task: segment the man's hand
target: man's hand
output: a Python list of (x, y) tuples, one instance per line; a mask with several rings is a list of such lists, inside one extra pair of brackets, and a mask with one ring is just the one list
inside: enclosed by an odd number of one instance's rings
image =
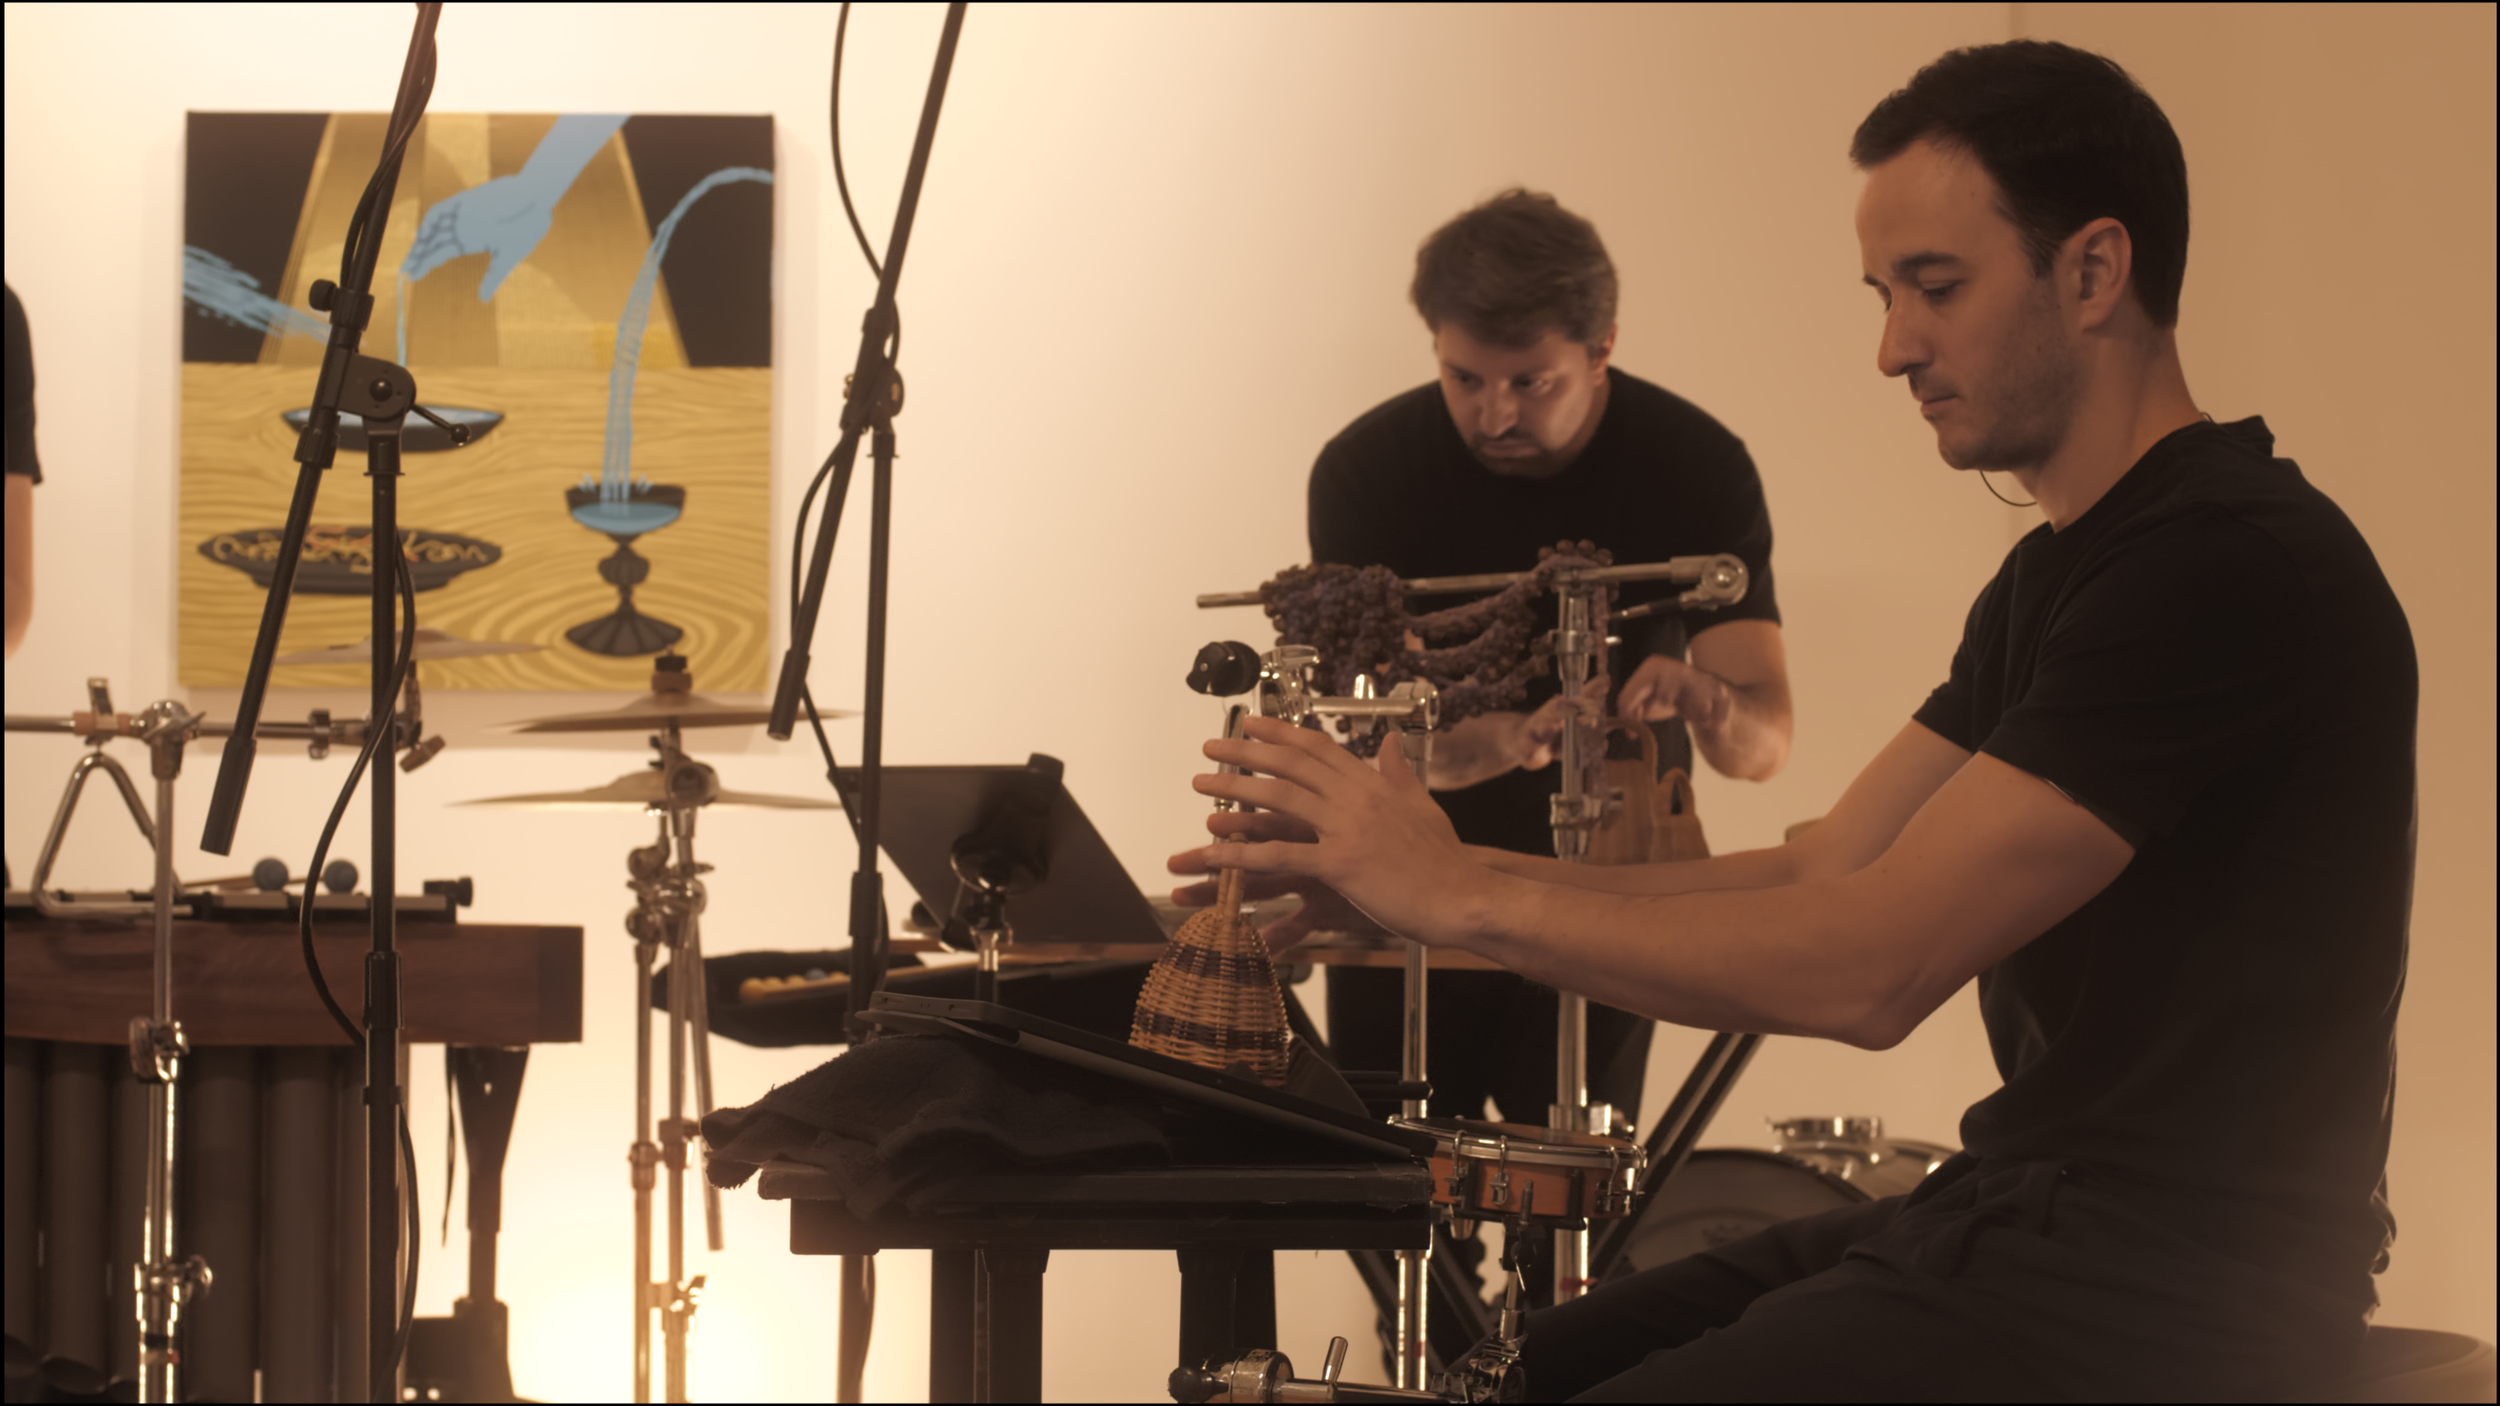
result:
[(1576, 700), (1557, 695), (1532, 713), (1495, 712), (1476, 715), (1436, 734), (1428, 784), (1432, 790), (1460, 790), (1515, 769), (1541, 770), (1552, 763), (1563, 727), (1574, 717), (1600, 718), (1609, 681), (1601, 676), (1592, 678)]
[(1263, 877), (1317, 880), (1382, 929), (1427, 942), (1445, 937), (1481, 881), (1495, 877), (1467, 856), (1448, 820), (1406, 765), (1398, 748), (1384, 746), (1376, 768), (1356, 758), (1323, 735), (1269, 718), (1247, 719), (1243, 738), (1211, 740), (1203, 749), (1208, 758), (1261, 773), (1247, 776), (1225, 773), (1197, 776), (1192, 783), (1200, 793), (1250, 803), (1275, 814), (1223, 819), (1253, 821), (1253, 833), (1279, 836), (1288, 820), (1310, 834), (1307, 840), (1260, 838), (1246, 844), (1225, 843), (1196, 852), (1205, 866), (1241, 867), (1256, 882)]
[(1734, 705), (1734, 690), (1724, 681), (1681, 660), (1665, 656), (1652, 656), (1627, 679), (1617, 704), (1619, 715), (1648, 722), (1682, 718), (1697, 737), (1714, 736), (1724, 728)]
[(622, 115), (568, 114), (558, 118), (519, 172), (487, 181), (444, 198), (425, 211), (400, 272), (412, 284), (454, 258), (482, 252), (491, 255), (477, 291), (479, 302), (490, 301), (513, 271), (535, 250), (551, 228), (553, 211), (584, 168), (626, 120)]
[(1691, 662), (1667, 656), (1652, 656), (1633, 672), (1616, 703), (1619, 715), (1649, 722), (1681, 717), (1686, 723), (1698, 750), (1716, 770), (1735, 779), (1767, 780), (1781, 769), (1787, 756), (1792, 725), (1783, 647), (1779, 627), (1771, 622), (1748, 620), (1709, 626), (1691, 638)]
[[(1316, 879), (1290, 874), (1244, 876), (1244, 898), (1253, 902), (1293, 895), (1303, 899), (1299, 909), (1271, 923), (1261, 931), (1271, 952), (1280, 952), (1322, 931), (1374, 933), (1382, 930), (1334, 890)], [(1315, 837), (1310, 828), (1289, 817), (1265, 812), (1215, 812), (1208, 816), (1207, 828), (1217, 836), (1309, 844)], [(1167, 858), (1167, 869), (1178, 876), (1213, 874), (1222, 866), (1213, 861), (1224, 845), (1186, 849)], [(1205, 907), (1216, 901), (1217, 887), (1212, 879), (1175, 887), (1170, 897), (1183, 908)]]

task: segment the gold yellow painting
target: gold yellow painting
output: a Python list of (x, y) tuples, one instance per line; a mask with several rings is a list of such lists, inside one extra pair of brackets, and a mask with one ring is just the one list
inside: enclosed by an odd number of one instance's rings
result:
[[(765, 687), (770, 463), (770, 121), (766, 118), (430, 114), (411, 141), (378, 266), (364, 352), (409, 366), (423, 402), (470, 428), (472, 442), (456, 450), (414, 415), (408, 419), (397, 515), (416, 576), (419, 625), (477, 643), (540, 648), (428, 664), (428, 688), (641, 690), (661, 649), (687, 654), (709, 690), (756, 692)], [(192, 114), (186, 223), (178, 660), (185, 685), (241, 683), (297, 470), (292, 455), (329, 329), (309, 305), (312, 280), (335, 277), (349, 219), (382, 148), (384, 118), (359, 114)], [(353, 644), (369, 633), (369, 487), (360, 431), (352, 423), (323, 486), (279, 653)], [(362, 665), (282, 666), (278, 686), (358, 686)]]

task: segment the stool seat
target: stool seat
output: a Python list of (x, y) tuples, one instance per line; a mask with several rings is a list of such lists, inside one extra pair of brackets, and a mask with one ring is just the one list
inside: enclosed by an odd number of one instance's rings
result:
[(2448, 1403), (2493, 1402), (2495, 1395), (2495, 1348), (2490, 1344), (2462, 1334), (2372, 1325), (2353, 1369), (2345, 1378), (2320, 1393), (2295, 1399), (2323, 1403)]

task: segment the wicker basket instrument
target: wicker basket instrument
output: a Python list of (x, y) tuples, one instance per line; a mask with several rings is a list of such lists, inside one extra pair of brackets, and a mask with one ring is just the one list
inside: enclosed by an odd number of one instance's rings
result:
[(1242, 914), (1243, 872), (1229, 867), (1221, 871), (1215, 905), (1189, 918), (1172, 938), (1147, 978), (1135, 1009), (1130, 1045), (1217, 1070), (1239, 1064), (1268, 1087), (1284, 1084), (1290, 1052), (1290, 1035), (1281, 994), (1263, 937)]

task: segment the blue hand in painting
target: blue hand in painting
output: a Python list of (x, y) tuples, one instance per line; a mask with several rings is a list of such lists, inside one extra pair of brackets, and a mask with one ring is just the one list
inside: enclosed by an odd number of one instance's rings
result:
[(623, 115), (571, 114), (559, 116), (520, 171), (461, 191), (433, 205), (424, 215), (399, 274), (413, 284), (453, 258), (484, 252), (491, 256), (478, 288), (479, 301), (490, 301), (515, 268), (532, 253), (551, 227), (553, 210), (589, 162), (626, 120)]

